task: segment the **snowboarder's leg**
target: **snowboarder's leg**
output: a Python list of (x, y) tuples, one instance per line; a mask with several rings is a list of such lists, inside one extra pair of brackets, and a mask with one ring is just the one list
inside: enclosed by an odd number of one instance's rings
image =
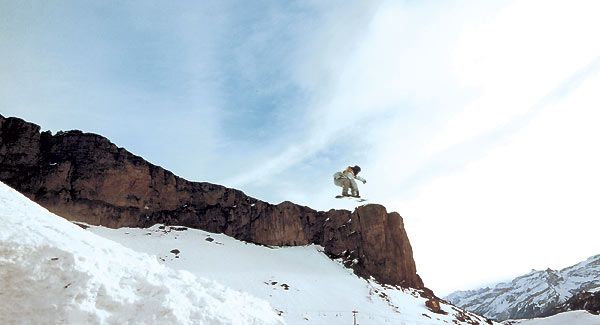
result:
[(351, 190), (352, 196), (357, 197), (359, 197), (359, 193), (357, 185), (354, 179), (349, 179)]
[(351, 185), (349, 179), (345, 178), (346, 179), (340, 179), (340, 182), (343, 189), (342, 191), (342, 195), (345, 196), (349, 196), (348, 191)]

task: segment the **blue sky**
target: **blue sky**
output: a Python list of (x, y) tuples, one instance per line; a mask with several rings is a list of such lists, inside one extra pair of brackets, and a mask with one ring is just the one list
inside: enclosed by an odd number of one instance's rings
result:
[[(190, 180), (208, 181), (242, 189), (248, 194), (274, 203), (289, 200), (321, 209), (353, 207), (332, 198), (340, 190), (332, 185), (331, 174), (351, 164), (360, 164), (369, 183), (360, 187), (362, 195), (404, 215), (420, 272), (428, 286), (442, 294), (517, 275), (533, 268), (565, 267), (600, 251), (594, 232), (600, 210), (597, 205), (600, 159), (598, 121), (600, 66), (599, 23), (594, 14), (599, 8), (595, 1), (451, 1), (314, 1), (258, 1), (146, 2), (0, 1), (0, 114), (25, 118), (53, 131), (75, 129), (102, 134), (123, 147)], [(466, 258), (457, 266), (455, 251)]]

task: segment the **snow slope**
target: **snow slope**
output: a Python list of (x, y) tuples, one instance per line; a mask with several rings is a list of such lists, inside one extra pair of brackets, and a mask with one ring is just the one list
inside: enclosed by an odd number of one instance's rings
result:
[(511, 320), (503, 322), (503, 324), (510, 325), (579, 325), (596, 325), (600, 324), (600, 315), (593, 315), (585, 311), (571, 311), (544, 318), (538, 318), (527, 320)]
[(4, 184), (0, 184), (0, 324), (125, 324), (129, 323), (164, 324), (283, 324), (282, 320), (266, 302), (207, 280), (199, 279), (189, 272), (172, 270), (150, 256), (136, 252), (121, 245), (91, 233), (47, 211)]
[(446, 297), (447, 300), (466, 309), (491, 318), (502, 320), (512, 318), (531, 318), (543, 315), (564, 302), (578, 292), (598, 290), (600, 286), (600, 255), (596, 255), (582, 262), (558, 271), (549, 269), (542, 271), (533, 271), (525, 275), (516, 278), (510, 282), (501, 283), (491, 288), (484, 288), (472, 291), (461, 291), (453, 293)]
[(130, 228), (112, 229), (92, 226), (87, 230), (113, 240), (133, 249), (155, 255), (161, 263), (176, 269), (187, 270), (199, 276), (217, 280), (232, 288), (250, 293), (269, 302), (283, 317), (287, 324), (353, 324), (353, 311), (357, 311), (357, 323), (364, 325), (373, 324), (464, 324), (470, 317), (474, 324), (487, 324), (483, 318), (470, 314), (465, 314), (454, 306), (442, 305), (443, 310), (449, 312), (448, 316), (436, 314), (425, 308), (425, 300), (415, 290), (404, 290), (381, 285), (358, 277), (340, 263), (329, 259), (319, 246), (283, 247), (267, 247), (242, 242), (227, 236), (193, 229), (156, 225), (148, 229)]

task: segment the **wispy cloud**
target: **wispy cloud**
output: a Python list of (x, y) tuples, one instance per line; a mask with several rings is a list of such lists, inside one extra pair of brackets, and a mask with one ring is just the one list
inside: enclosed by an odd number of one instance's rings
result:
[[(416, 235), (412, 236), (417, 259), (422, 263), (421, 272), (431, 285), (443, 292), (474, 287), (482, 283), (518, 275), (527, 272), (532, 268), (565, 267), (597, 253), (598, 246), (593, 242), (594, 231), (600, 224), (594, 216), (600, 211), (594, 202), (599, 193), (597, 186), (600, 176), (596, 167), (600, 160), (600, 153), (595, 147), (600, 134), (594, 123), (600, 116), (596, 108), (600, 100), (597, 89), (600, 85), (600, 71), (596, 70), (569, 95), (548, 104), (526, 127), (519, 130), (482, 157), (468, 162), (459, 170), (433, 179), (418, 186), (412, 197), (400, 204), (405, 214), (410, 216), (408, 225)], [(445, 269), (445, 277), (440, 277), (433, 265), (457, 265), (461, 266)], [(465, 258), (459, 262), (456, 259), (456, 252)], [(467, 268), (470, 276), (464, 277)]]
[(535, 103), (570, 76), (596, 58), (600, 52), (600, 46), (595, 42), (589, 42), (595, 37), (598, 26), (592, 14), (598, 5), (588, 1), (577, 1), (568, 6), (558, 1), (527, 1), (513, 3), (500, 11), (492, 20), (465, 30), (456, 45), (455, 51), (454, 72), (459, 82), (480, 95), (457, 114), (453, 116), (435, 138), (427, 145), (426, 150), (432, 154), (487, 132), (510, 121), (515, 116), (524, 114), (534, 107)]
[[(373, 163), (379, 173), (375, 177), (385, 185), (373, 192), (374, 196), (408, 216), (407, 224), (412, 230), (416, 257), (421, 263), (425, 281), (442, 292), (515, 275), (532, 267), (565, 266), (586, 254), (594, 254), (591, 249), (576, 257), (566, 254), (588, 239), (577, 240), (559, 225), (548, 221), (560, 219), (567, 211), (557, 207), (573, 204), (586, 206), (587, 211), (597, 211), (588, 194), (596, 192), (583, 175), (589, 175), (594, 180), (597, 173), (589, 164), (580, 165), (578, 182), (567, 181), (577, 164), (563, 155), (594, 161), (598, 155), (590, 146), (595, 132), (582, 118), (596, 120), (598, 116), (592, 108), (600, 102), (592, 90), (597, 81), (599, 47), (589, 41), (600, 27), (591, 13), (598, 4), (583, 1), (568, 5), (558, 2), (514, 2), (498, 11), (491, 19), (472, 25), (460, 32), (459, 42), (453, 43), (454, 55), (448, 63), (457, 82), (452, 88), (467, 95), (454, 101), (449, 97), (445, 103), (453, 107), (442, 124), (424, 122), (421, 126), (436, 124), (439, 128), (419, 137), (410, 131), (409, 151), (389, 143), (382, 145)], [(477, 256), (479, 261), (466, 262), (469, 270), (482, 277), (464, 278), (465, 268), (447, 269), (446, 276), (440, 277), (435, 265), (456, 263), (454, 255), (441, 250), (440, 243), (451, 244), (453, 251), (467, 252), (468, 256)], [(569, 237), (568, 243), (562, 241), (560, 249), (547, 241), (563, 236)], [(522, 250), (533, 249), (532, 243), (544, 243), (534, 247), (539, 258), (532, 259)], [(400, 127), (388, 133), (391, 138), (402, 138), (405, 133)], [(566, 147), (566, 143), (588, 143), (575, 149)], [(588, 213), (580, 215), (581, 220), (590, 220)], [(551, 256), (558, 250), (562, 256)], [(444, 113), (443, 107), (433, 111)], [(557, 18), (565, 24), (556, 24)]]
[[(190, 171), (184, 162), (190, 161), (203, 171), (210, 160), (204, 157), (213, 157), (214, 139), (218, 139), (221, 120), (219, 108), (224, 96), (218, 89), (218, 66), (212, 64), (217, 52), (214, 46), (227, 19), (223, 14), (215, 15), (208, 10), (214, 5), (205, 1), (204, 7), (148, 5), (140, 2), (130, 2), (124, 5), (109, 3), (84, 4), (80, 3), (3, 2), (1, 11), (3, 26), (0, 42), (4, 65), (0, 77), (0, 101), (4, 114), (26, 118), (53, 130), (78, 129), (99, 133), (158, 164), (164, 165), (183, 175)], [(185, 151), (196, 153), (186, 159), (178, 159)]]
[[(338, 53), (343, 63), (336, 66), (334, 82), (316, 96), (301, 116), (290, 117), (293, 123), (300, 123), (305, 127), (300, 137), (290, 138), (287, 147), (266, 159), (255, 168), (229, 179), (225, 183), (256, 190), (260, 185), (255, 182), (274, 183), (265, 180), (270, 178), (279, 182), (283, 176), (298, 170), (303, 163), (316, 160), (321, 156), (329, 157), (326, 165), (316, 166), (317, 170), (308, 170), (305, 175), (307, 180), (296, 187), (300, 191), (325, 177), (327, 183), (317, 183), (325, 188), (308, 200), (313, 204), (319, 200), (318, 206), (330, 205), (331, 201), (319, 199), (316, 195), (329, 198), (331, 190), (329, 174), (348, 164), (373, 161), (372, 155), (391, 154), (378, 151), (382, 143), (389, 144), (390, 133), (394, 133), (394, 143), (403, 143), (410, 134), (399, 134), (393, 129), (417, 131), (411, 123), (423, 123), (423, 117), (433, 114), (440, 114), (434, 119), (439, 119), (457, 107), (463, 99), (456, 89), (446, 53), (451, 52), (454, 40), (460, 36), (462, 20), (477, 10), (462, 13), (461, 8), (444, 5), (439, 7), (419, 6), (388, 1), (376, 7), (374, 13), (359, 31), (359, 37), (349, 40), (354, 42), (350, 52)], [(332, 61), (330, 54), (322, 58), (316, 53), (309, 60), (314, 63), (318, 59), (328, 62)], [(490, 11), (489, 7), (479, 7), (479, 13)], [(320, 84), (319, 78), (308, 83)], [(348, 28), (353, 24), (345, 24), (340, 29)], [(333, 38), (328, 42), (343, 43)], [(435, 125), (425, 125), (429, 129), (435, 129)], [(339, 32), (343, 37), (348, 33)], [(264, 193), (272, 193), (268, 188)]]

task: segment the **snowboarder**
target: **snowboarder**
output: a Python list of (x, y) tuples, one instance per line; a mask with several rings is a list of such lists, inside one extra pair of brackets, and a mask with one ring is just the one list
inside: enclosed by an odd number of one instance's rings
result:
[[(363, 182), (363, 184), (366, 184), (366, 180), (357, 175), (362, 169), (356, 165), (352, 167), (348, 166), (343, 172), (336, 172), (333, 176), (335, 185), (342, 187), (342, 195), (337, 197), (346, 197), (350, 196), (360, 198), (359, 191), (355, 179)], [(351, 195), (348, 194), (348, 189), (352, 190), (351, 191)]]

